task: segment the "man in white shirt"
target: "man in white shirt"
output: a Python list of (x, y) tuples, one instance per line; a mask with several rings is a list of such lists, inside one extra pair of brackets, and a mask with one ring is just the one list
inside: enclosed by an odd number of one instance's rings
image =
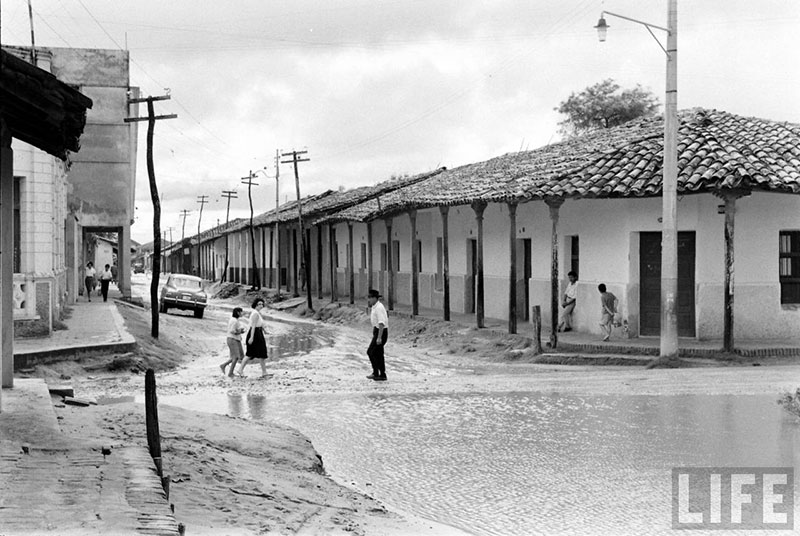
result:
[(572, 330), (572, 315), (576, 305), (577, 287), (577, 275), (574, 271), (570, 271), (568, 274), (569, 283), (566, 288), (563, 298), (562, 303), (563, 310), (560, 323), (557, 330), (567, 332)]
[(373, 288), (368, 291), (368, 304), (370, 311), (370, 320), (373, 327), (373, 334), (372, 339), (367, 351), (373, 370), (371, 375), (366, 377), (375, 381), (387, 381), (385, 370), (384, 353), (384, 347), (388, 337), (388, 316), (385, 307), (378, 301), (381, 296), (379, 292)]

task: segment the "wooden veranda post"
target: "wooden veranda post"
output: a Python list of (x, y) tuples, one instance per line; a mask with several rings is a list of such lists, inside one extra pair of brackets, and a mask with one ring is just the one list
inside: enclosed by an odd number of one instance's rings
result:
[[(297, 236), (297, 230), (292, 228), (292, 239), (291, 243), (292, 251), (292, 255), (290, 255), (290, 262), (292, 270), (293, 292), (293, 297), (299, 297), (300, 293), (299, 291), (300, 287), (298, 280), (298, 259)], [(302, 229), (300, 231), (302, 234)], [(302, 254), (300, 256), (302, 259)]]
[(367, 222), (367, 259), (368, 281), (368, 289), (373, 289), (373, 235), (372, 222)]
[(476, 322), (478, 328), (485, 328), (484, 307), (484, 274), (483, 251), (483, 228), (484, 212), (488, 203), (478, 201), (471, 204), (476, 216), (477, 228), (477, 237), (476, 266), (477, 264), (476, 276), (477, 280), (476, 285)]
[(159, 120), (177, 118), (176, 114), (156, 116), (154, 110), (154, 101), (169, 100), (169, 95), (163, 96), (129, 99), (128, 104), (147, 102), (148, 118), (124, 118), (124, 122), (148, 121), (146, 156), (148, 174), (151, 197), (154, 211), (153, 216), (153, 256), (152, 277), (150, 290), (151, 306), (151, 336), (155, 338), (159, 337), (159, 320), (158, 291), (161, 263), (161, 232), (160, 228), (161, 208), (154, 168), (153, 155), (153, 143), (155, 122)]
[(334, 223), (329, 223), (329, 250), (330, 268), (331, 290), (331, 302), (335, 302), (338, 300), (337, 291), (337, 281), (336, 252), (335, 250), (337, 246), (336, 241), (336, 232)]
[(387, 241), (387, 260), (388, 280), (387, 301), (388, 309), (393, 311), (394, 305), (394, 271), (392, 249), (392, 217), (387, 217), (385, 221)]
[(448, 220), (449, 206), (441, 206), (440, 211), (442, 223), (442, 249), (443, 295), (443, 318), (446, 322), (450, 320), (450, 293), (449, 270), (449, 249)]
[(349, 287), (349, 303), (353, 305), (355, 301), (354, 264), (354, 254), (353, 247), (354, 249), (353, 234), (353, 225), (351, 221), (347, 221), (348, 231), (348, 242), (349, 246), (348, 251), (348, 265)]
[(415, 209), (408, 212), (411, 226), (410, 241), (412, 265), (412, 315), (416, 317), (419, 313), (419, 251), (416, 242), (416, 233), (417, 213)]
[(735, 290), (734, 279), (735, 272), (734, 267), (734, 240), (736, 199), (750, 193), (739, 190), (728, 190), (717, 195), (724, 200), (725, 223), (724, 228), (725, 258), (724, 267), (724, 317), (723, 350), (727, 352), (733, 352), (735, 348), (734, 335), (734, 294)]
[(551, 198), (546, 200), (549, 210), (552, 225), (551, 236), (551, 298), (550, 302), (551, 308), (551, 326), (549, 343), (552, 349), (557, 348), (558, 338), (559, 304), (559, 270), (558, 247), (558, 232), (559, 210), (564, 201), (563, 198)]
[(317, 232), (317, 278), (318, 298), (323, 300), (323, 228), (322, 224), (316, 224)]
[(517, 308), (516, 291), (517, 269), (516, 232), (516, 216), (517, 202), (508, 202), (509, 214), (509, 242), (510, 252), (509, 275), (508, 332), (511, 334), (517, 334)]

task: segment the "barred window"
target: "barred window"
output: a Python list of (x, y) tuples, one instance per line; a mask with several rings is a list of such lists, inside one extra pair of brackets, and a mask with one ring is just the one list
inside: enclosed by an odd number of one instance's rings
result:
[(781, 304), (800, 304), (800, 231), (779, 231), (779, 278), (781, 290)]

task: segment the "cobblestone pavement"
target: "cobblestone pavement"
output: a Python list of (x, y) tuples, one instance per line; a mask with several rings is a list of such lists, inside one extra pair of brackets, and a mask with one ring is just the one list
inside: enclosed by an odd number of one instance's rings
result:
[(144, 447), (105, 448), (88, 438), (72, 439), (61, 433), (46, 385), (40, 380), (25, 380), (17, 379), (13, 390), (4, 390), (4, 410), (0, 417), (0, 536), (49, 534), (71, 536), (147, 534), (155, 536), (178, 535), (178, 527), (149, 454)]

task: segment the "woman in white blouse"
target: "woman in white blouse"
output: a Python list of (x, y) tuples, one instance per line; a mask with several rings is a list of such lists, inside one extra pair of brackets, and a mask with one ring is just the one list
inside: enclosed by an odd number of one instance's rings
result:
[(247, 335), (246, 342), (247, 347), (244, 358), (238, 372), (239, 376), (243, 376), (244, 368), (251, 359), (259, 359), (263, 377), (267, 376), (266, 366), (267, 352), (266, 342), (264, 334), (264, 321), (260, 312), (266, 302), (261, 298), (256, 298), (252, 305), (253, 310), (250, 316), (250, 327)]

